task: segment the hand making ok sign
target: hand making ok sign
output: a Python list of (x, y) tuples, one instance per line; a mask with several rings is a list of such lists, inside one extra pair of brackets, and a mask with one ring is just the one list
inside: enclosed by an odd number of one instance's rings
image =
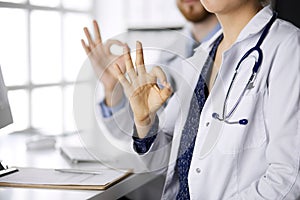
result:
[[(130, 80), (127, 79), (117, 63), (115, 63), (116, 72), (116, 76), (123, 87), (125, 93), (129, 100), (134, 116), (134, 118), (139, 137), (141, 138), (145, 137), (148, 131), (152, 124), (157, 111), (172, 94), (172, 90), (170, 85), (167, 81), (164, 73), (160, 67), (155, 67), (148, 73), (145, 68), (143, 56), (143, 51), (141, 42), (136, 42), (136, 59), (135, 68), (133, 65), (130, 54), (130, 51), (127, 45), (124, 48), (124, 56), (126, 68), (126, 72)], [(164, 88), (159, 88), (157, 84), (157, 79), (163, 84)]]

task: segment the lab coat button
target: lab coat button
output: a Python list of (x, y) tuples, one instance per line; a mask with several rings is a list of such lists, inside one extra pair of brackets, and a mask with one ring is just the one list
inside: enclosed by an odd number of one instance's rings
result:
[(201, 169), (200, 168), (196, 168), (196, 172), (199, 173), (201, 173)]
[(210, 124), (208, 121), (206, 124), (206, 126), (207, 128)]

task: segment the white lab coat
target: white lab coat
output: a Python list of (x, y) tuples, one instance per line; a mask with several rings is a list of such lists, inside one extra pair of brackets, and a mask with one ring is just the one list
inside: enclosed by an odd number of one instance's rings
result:
[[(201, 115), (198, 132), (188, 177), (190, 195), (191, 199), (215, 200), (224, 199), (261, 199), (278, 200), (285, 199), (292, 200), (300, 197), (300, 182), (299, 173), (300, 151), (300, 31), (291, 24), (279, 19), (275, 21), (261, 46), (263, 53), (263, 61), (254, 83), (254, 87), (247, 91), (230, 120), (235, 121), (245, 118), (249, 121), (246, 126), (237, 124), (233, 125), (224, 123), (212, 118), (212, 113), (217, 112), (222, 116), (223, 103), (237, 63), (245, 53), (257, 43), (263, 28), (273, 15), (270, 7), (266, 7), (257, 14), (246, 26), (241, 32), (236, 42), (224, 53), (220, 70), (214, 86), (206, 102)], [(146, 154), (141, 155), (141, 159), (148, 164), (149, 170), (162, 167), (168, 162), (168, 169), (164, 192), (162, 199), (175, 199), (178, 189), (178, 182), (174, 171), (179, 145), (181, 133), (186, 119), (192, 92), (195, 87), (198, 77), (207, 55), (202, 51), (209, 52), (212, 44), (221, 33), (217, 33), (212, 39), (199, 47), (192, 58), (188, 59), (185, 63), (183, 75), (187, 77), (185, 82), (168, 104), (180, 110), (173, 135), (160, 131), (154, 143)], [(228, 101), (228, 110), (232, 107), (251, 74), (254, 61), (250, 56), (241, 66)]]

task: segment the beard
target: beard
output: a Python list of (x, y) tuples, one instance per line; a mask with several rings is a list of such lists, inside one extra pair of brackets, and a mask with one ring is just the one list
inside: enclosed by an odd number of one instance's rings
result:
[(195, 23), (201, 22), (205, 20), (209, 16), (213, 13), (210, 13), (204, 9), (198, 10), (194, 7), (196, 6), (189, 6), (186, 8), (178, 7), (183, 16), (189, 21)]

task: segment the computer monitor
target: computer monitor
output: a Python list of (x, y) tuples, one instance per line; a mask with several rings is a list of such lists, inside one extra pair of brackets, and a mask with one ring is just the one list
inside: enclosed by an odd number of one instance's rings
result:
[[(0, 67), (0, 129), (12, 123), (13, 121), (12, 117), (9, 103), (7, 95), (7, 90), (5, 85), (4, 82), (1, 69), (1, 65)], [(7, 168), (3, 167), (0, 159), (0, 177), (18, 171), (16, 168)]]
[(12, 123), (13, 121), (12, 117), (9, 103), (7, 95), (7, 90), (5, 85), (4, 82), (1, 69), (1, 65), (0, 68), (0, 128), (2, 128)]

